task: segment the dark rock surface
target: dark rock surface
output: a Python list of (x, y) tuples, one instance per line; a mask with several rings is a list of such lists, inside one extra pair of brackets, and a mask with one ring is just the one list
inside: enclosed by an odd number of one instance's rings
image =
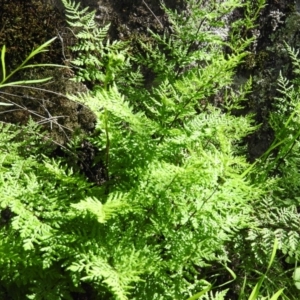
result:
[(257, 158), (267, 150), (273, 139), (274, 134), (267, 123), (267, 119), (274, 104), (274, 98), (279, 96), (277, 82), (280, 72), (289, 79), (293, 78), (292, 67), (291, 61), (286, 50), (285, 42), (292, 47), (298, 49), (300, 45), (300, 38), (298, 26), (300, 19), (299, 8), (299, 1), (267, 1), (266, 7), (262, 10), (257, 23), (259, 25), (252, 31), (253, 35), (257, 36), (257, 40), (251, 50), (251, 54), (246, 58), (245, 63), (240, 69), (238, 73), (238, 78), (242, 81), (252, 76), (253, 80), (253, 92), (250, 96), (247, 104), (249, 112), (255, 112), (257, 124), (263, 124), (258, 132), (248, 139), (248, 145), (249, 155), (251, 159)]

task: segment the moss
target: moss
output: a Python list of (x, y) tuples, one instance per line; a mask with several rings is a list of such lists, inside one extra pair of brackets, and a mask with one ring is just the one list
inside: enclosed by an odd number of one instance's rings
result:
[[(62, 16), (50, 5), (41, 0), (34, 0), (24, 1), (16, 0), (12, 1), (8, 0), (2, 0), (0, 6), (0, 45), (6, 44), (7, 50), (7, 54), (8, 68), (12, 68), (21, 63), (25, 55), (29, 54), (32, 50), (34, 48), (57, 35), (57, 28), (63, 26), (64, 20)], [(44, 62), (61, 63), (61, 48), (58, 41), (51, 46), (50, 51), (35, 58), (35, 62)]]
[(254, 68), (260, 68), (258, 69), (264, 68), (264, 66), (270, 55), (268, 51), (263, 50), (256, 53), (251, 53), (246, 57), (245, 61), (245, 65), (246, 69), (250, 70)]
[[(86, 109), (79, 108), (79, 104), (70, 101), (64, 96), (67, 92), (72, 93), (86, 89), (83, 85), (74, 83), (68, 80), (74, 75), (68, 69), (46, 68), (37, 68), (33, 69), (28, 69), (15, 75), (11, 80), (14, 81), (27, 79), (37, 79), (41, 78), (52, 77), (52, 80), (42, 85), (35, 85), (31, 88), (13, 87), (8, 87), (0, 90), (2, 100), (11, 101), (15, 105), (11, 107), (0, 107), (0, 121), (12, 123), (26, 124), (30, 117), (44, 126), (48, 131), (51, 138), (56, 142), (60, 144), (64, 144), (72, 134), (72, 132), (78, 129), (88, 132), (93, 129), (95, 118), (91, 112)], [(22, 62), (27, 55), (35, 48), (60, 33), (63, 38), (65, 51), (63, 54), (61, 41), (58, 39), (51, 45), (48, 51), (34, 58), (31, 63), (49, 63), (64, 64), (64, 55), (68, 55), (67, 50), (67, 44), (72, 42), (70, 35), (72, 34), (65, 29), (66, 23), (62, 14), (46, 1), (41, 0), (19, 1), (2, 0), (0, 6), (0, 45), (4, 43), (7, 47), (6, 66), (7, 72), (9, 72)]]

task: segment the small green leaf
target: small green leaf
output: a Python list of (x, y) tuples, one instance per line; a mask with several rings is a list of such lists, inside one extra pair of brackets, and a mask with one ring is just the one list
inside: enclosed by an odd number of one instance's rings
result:
[(9, 86), (24, 85), (36, 83), (41, 83), (47, 81), (48, 81), (53, 78), (52, 77), (48, 77), (48, 78), (39, 79), (35, 80), (27, 80), (12, 82), (4, 84), (1, 85), (1, 87)]
[(277, 300), (280, 295), (281, 295), (284, 290), (284, 288), (281, 289), (274, 294), (270, 300)]
[(5, 61), (5, 57), (6, 47), (7, 46), (3, 45), (1, 53), (1, 59), (2, 69), (3, 77), (2, 82), (4, 82), (6, 78), (6, 72)]
[(294, 283), (297, 289), (300, 290), (300, 267), (299, 267), (295, 269), (293, 276)]
[(188, 300), (196, 300), (201, 296), (205, 294), (209, 291), (210, 291), (210, 290), (212, 286), (211, 285), (209, 286), (200, 292), (187, 299)]

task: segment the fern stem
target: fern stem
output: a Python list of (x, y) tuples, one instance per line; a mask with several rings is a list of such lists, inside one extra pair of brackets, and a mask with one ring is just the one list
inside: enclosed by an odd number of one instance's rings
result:
[(106, 143), (106, 171), (107, 181), (109, 181), (109, 157), (110, 145), (110, 141), (108, 127), (108, 113), (106, 108), (104, 113), (105, 117), (105, 127)]

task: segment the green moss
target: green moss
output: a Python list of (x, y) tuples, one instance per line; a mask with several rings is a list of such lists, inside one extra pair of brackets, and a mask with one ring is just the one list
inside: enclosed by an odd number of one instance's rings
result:
[(257, 53), (252, 53), (248, 55), (245, 61), (245, 63), (246, 69), (250, 70), (257, 67), (261, 69), (262, 68), (263, 68), (266, 62), (269, 58), (269, 52), (265, 51), (261, 51)]

